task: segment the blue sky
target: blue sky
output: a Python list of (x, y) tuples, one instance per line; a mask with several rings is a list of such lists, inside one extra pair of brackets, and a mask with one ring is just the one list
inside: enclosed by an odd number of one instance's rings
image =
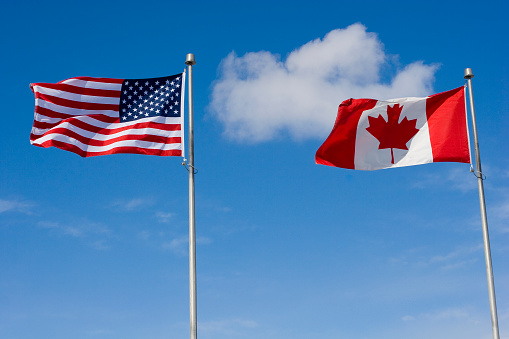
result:
[[(338, 103), (352, 96), (382, 99), (406, 96), (424, 96), (464, 85), (463, 69), (472, 67), (478, 128), (483, 165), (501, 338), (509, 339), (509, 163), (508, 158), (509, 108), (507, 4), (501, 1), (482, 2), (324, 1), (239, 1), (189, 2), (164, 1), (9, 2), (2, 5), (0, 27), (3, 118), (0, 177), (0, 338), (185, 338), (189, 336), (188, 273), (188, 179), (180, 158), (120, 155), (84, 159), (70, 152), (32, 147), (28, 141), (35, 107), (30, 82), (55, 82), (75, 76), (127, 78), (157, 77), (182, 72), (186, 54), (195, 53), (194, 81), (196, 181), (196, 207), (198, 292), (198, 336), (203, 339), (230, 338), (298, 339), (445, 338), (483, 339), (492, 337), (476, 180), (466, 164), (444, 163), (370, 172), (355, 171), (316, 165), (313, 156), (332, 128)], [(242, 79), (249, 84), (248, 91), (238, 86)]]

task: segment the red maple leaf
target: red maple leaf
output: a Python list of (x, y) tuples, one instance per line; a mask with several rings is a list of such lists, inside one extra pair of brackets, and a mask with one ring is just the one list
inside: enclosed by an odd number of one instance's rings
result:
[(393, 107), (387, 106), (388, 122), (380, 115), (376, 118), (368, 116), (368, 120), (370, 125), (366, 130), (376, 138), (380, 143), (378, 149), (382, 149), (391, 148), (391, 163), (394, 164), (394, 158), (393, 149), (395, 148), (404, 150), (408, 150), (406, 144), (419, 130), (415, 128), (417, 120), (418, 119), (408, 120), (406, 116), (399, 124), (398, 122), (403, 106), (399, 106), (399, 104), (395, 104)]

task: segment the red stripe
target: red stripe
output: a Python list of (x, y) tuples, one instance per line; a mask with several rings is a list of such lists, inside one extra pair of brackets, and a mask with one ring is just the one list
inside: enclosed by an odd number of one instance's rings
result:
[(339, 107), (335, 124), (329, 136), (321, 146), (316, 153), (315, 158), (315, 163), (331, 166), (353, 169), (355, 168), (355, 147), (358, 122), (363, 112), (373, 108), (378, 100), (370, 99), (349, 99), (342, 102)]
[(80, 148), (74, 145), (69, 144), (55, 140), (49, 140), (44, 143), (40, 145), (34, 145), (40, 147), (47, 148), (52, 146), (60, 149), (69, 151), (77, 154), (83, 157), (87, 157), (105, 155), (124, 153), (135, 154), (140, 154), (162, 156), (182, 156), (182, 150), (168, 150), (146, 149), (135, 147), (118, 147), (107, 151), (99, 152), (89, 152), (81, 150)]
[(54, 84), (48, 83), (43, 84), (36, 84), (38, 86), (55, 90), (63, 91), (76, 94), (93, 96), (104, 97), (120, 98), (121, 91), (101, 89), (79, 87), (67, 84), (60, 83)]
[(448, 91), (430, 96), (426, 101), (426, 111), (433, 157), (433, 162), (457, 162), (470, 163), (470, 158), (465, 107), (464, 86)]
[[(75, 77), (58, 82), (58, 83), (62, 83), (68, 80), (77, 79), (87, 81), (91, 81), (105, 83), (109, 83), (122, 84), (124, 80), (124, 79), (101, 78), (90, 77), (83, 76), (81, 77)], [(35, 84), (33, 85), (37, 85), (39, 84)]]
[(91, 103), (71, 100), (44, 94), (36, 92), (35, 97), (61, 106), (73, 108), (77, 109), (92, 110), (104, 110), (119, 111), (119, 104), (109, 104)]

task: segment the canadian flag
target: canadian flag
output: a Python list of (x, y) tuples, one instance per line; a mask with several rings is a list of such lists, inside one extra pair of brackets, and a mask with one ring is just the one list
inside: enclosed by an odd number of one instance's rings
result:
[(466, 116), (465, 91), (464, 86), (449, 91), (422, 98), (404, 98), (382, 101), (371, 99), (348, 99), (340, 104), (335, 124), (329, 136), (317, 151), (315, 158), (317, 164), (360, 170), (373, 170), (422, 164), (436, 162), (457, 162), (470, 163), (470, 151)]

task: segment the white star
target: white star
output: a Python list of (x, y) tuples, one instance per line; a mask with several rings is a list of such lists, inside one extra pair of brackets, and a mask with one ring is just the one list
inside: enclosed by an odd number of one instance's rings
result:
[(155, 85), (159, 85), (159, 81), (157, 81), (156, 80)]
[(148, 80), (145, 84), (147, 86), (149, 84)]
[(125, 116), (123, 116), (123, 120), (126, 120), (128, 118)]

